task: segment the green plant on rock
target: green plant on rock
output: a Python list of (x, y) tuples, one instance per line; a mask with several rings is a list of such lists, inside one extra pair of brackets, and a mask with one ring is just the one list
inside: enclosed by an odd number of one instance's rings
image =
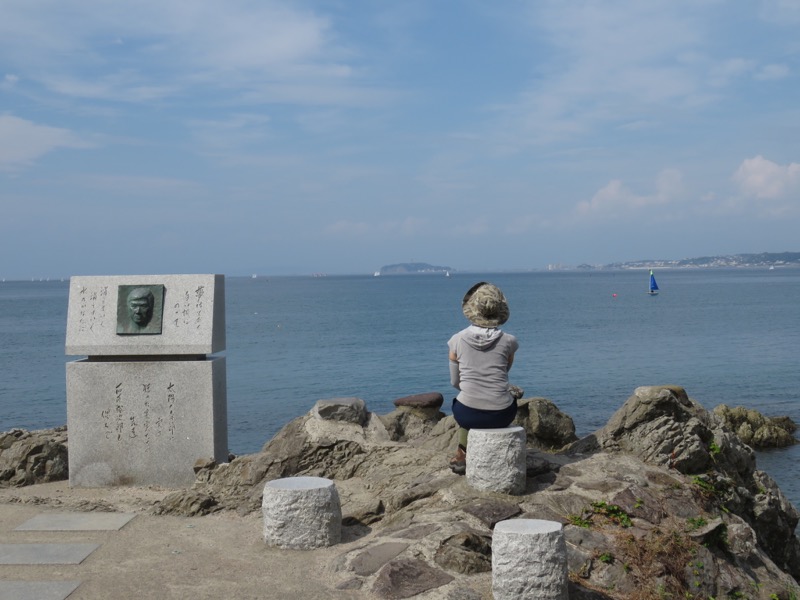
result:
[(573, 525), (578, 527), (585, 528), (590, 528), (592, 524), (591, 516), (587, 517), (582, 514), (580, 515), (576, 515), (572, 514), (567, 516), (568, 521)]
[(614, 555), (608, 552), (604, 552), (598, 556), (598, 560), (606, 564), (612, 564), (614, 561)]
[(687, 519), (687, 523), (689, 526), (689, 530), (692, 531), (700, 528), (708, 524), (705, 518), (701, 517), (691, 517)]
[(692, 477), (692, 483), (699, 488), (700, 492), (705, 496), (710, 497), (716, 495), (718, 491), (712, 482), (700, 475), (696, 475)]
[(713, 458), (720, 454), (722, 450), (720, 446), (714, 441), (709, 442), (709, 451), (712, 457)]
[(604, 501), (593, 502), (591, 506), (595, 513), (600, 514), (604, 516), (613, 522), (623, 527), (631, 527), (632, 523), (631, 519), (627, 512), (619, 506), (614, 504), (610, 504)]

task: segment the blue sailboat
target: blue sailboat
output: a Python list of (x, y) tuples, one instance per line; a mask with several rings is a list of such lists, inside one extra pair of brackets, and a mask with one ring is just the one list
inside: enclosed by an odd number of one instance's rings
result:
[(659, 288), (658, 286), (652, 270), (650, 270), (650, 274), (649, 287), (648, 294), (652, 296), (659, 294)]

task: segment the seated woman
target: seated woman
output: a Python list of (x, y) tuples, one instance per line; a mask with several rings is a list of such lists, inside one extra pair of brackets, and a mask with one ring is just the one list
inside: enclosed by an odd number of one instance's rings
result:
[(471, 325), (452, 336), (448, 342), (449, 352), (451, 383), (459, 392), (452, 405), (452, 412), (459, 427), (457, 455), (450, 460), (450, 468), (456, 473), (465, 474), (468, 430), (474, 428), (500, 428), (509, 426), (515, 417), (517, 409), (516, 400), (510, 389), (508, 376), (518, 345), (516, 337), (499, 329), (509, 318), (508, 302), (500, 289), (490, 283), (480, 282), (469, 289), (462, 301), (462, 310)]

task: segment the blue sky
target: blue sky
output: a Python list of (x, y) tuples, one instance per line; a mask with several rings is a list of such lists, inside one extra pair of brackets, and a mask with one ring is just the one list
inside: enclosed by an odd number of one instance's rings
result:
[(406, 0), (400, 3), (347, 0), (192, 0), (2, 0), (0, 18), (0, 277), (64, 277), (76, 274), (209, 273), (241, 274), (370, 273), (385, 264), (420, 260), (461, 270), (540, 269), (551, 263), (573, 264), (800, 249), (800, 0), (538, 1)]

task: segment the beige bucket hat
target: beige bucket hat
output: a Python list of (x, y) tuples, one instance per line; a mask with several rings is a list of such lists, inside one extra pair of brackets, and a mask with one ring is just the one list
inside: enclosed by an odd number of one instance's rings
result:
[(493, 284), (485, 282), (479, 282), (470, 288), (463, 298), (462, 305), (462, 310), (467, 319), (473, 324), (482, 327), (496, 327), (503, 324), (508, 320), (510, 313), (507, 301), (501, 290)]

